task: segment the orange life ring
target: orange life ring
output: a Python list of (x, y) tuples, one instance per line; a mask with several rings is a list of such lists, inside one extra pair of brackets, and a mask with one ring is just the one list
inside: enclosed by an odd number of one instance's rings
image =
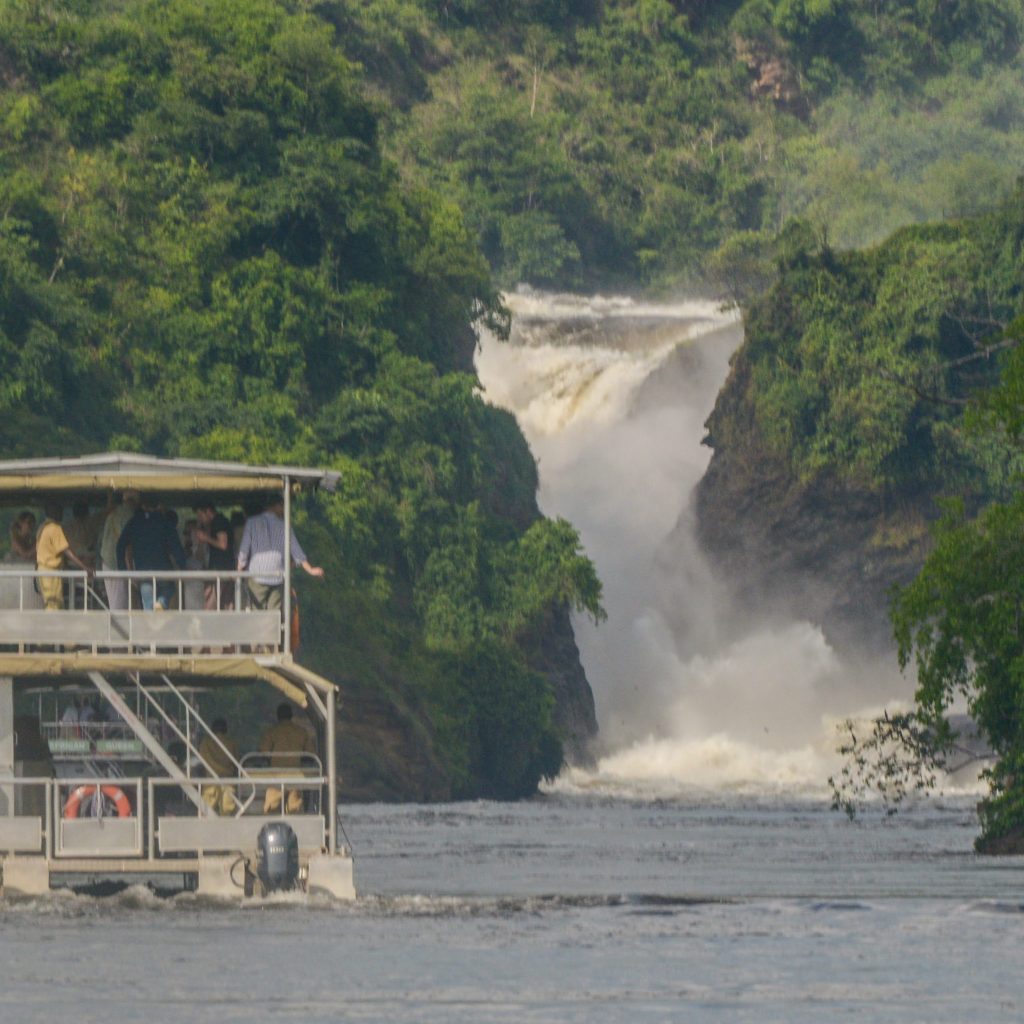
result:
[[(130, 802), (127, 796), (119, 787), (110, 784), (99, 786), (100, 791), (114, 803), (119, 818), (127, 818), (132, 816), (132, 810)], [(68, 799), (63, 810), (63, 816), (68, 819), (74, 819), (78, 817), (81, 803), (87, 797), (95, 793), (98, 787), (94, 785), (81, 785), (74, 790)]]

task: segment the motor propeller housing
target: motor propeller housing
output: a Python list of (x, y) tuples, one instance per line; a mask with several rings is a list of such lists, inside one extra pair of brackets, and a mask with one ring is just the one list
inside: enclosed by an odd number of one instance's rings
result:
[(298, 883), (299, 867), (298, 839), (294, 831), (286, 822), (273, 822), (263, 826), (257, 836), (257, 858), (256, 873), (265, 893), (294, 889)]

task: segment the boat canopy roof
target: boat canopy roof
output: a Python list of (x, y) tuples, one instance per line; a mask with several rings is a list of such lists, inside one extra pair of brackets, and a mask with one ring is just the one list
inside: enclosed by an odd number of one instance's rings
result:
[(216, 502), (238, 503), (290, 487), (294, 490), (336, 489), (341, 474), (323, 469), (175, 458), (164, 458), (137, 453), (111, 452), (75, 457), (0, 461), (0, 506), (87, 497), (111, 491), (133, 490), (158, 494), (169, 502), (193, 503), (200, 497)]

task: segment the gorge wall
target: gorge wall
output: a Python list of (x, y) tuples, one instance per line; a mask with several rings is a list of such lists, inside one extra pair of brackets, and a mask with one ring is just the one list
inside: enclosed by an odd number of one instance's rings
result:
[(893, 650), (888, 611), (890, 589), (914, 578), (929, 548), (929, 526), (941, 513), (943, 499), (955, 497), (974, 510), (1013, 491), (1014, 456), (998, 433), (966, 411), (998, 379), (1003, 330), (1020, 310), (1021, 196), (982, 218), (906, 228), (872, 250), (838, 253), (808, 235), (780, 256), (776, 283), (745, 310), (746, 335), (705, 427), (713, 457), (694, 497), (700, 542), (721, 577), (746, 606), (820, 623), (831, 642), (845, 649)]
[(729, 588), (735, 603), (749, 614), (772, 620), (807, 620), (820, 625), (830, 644), (841, 651), (883, 653), (895, 649), (888, 609), (890, 588), (908, 583), (920, 567), (928, 548), (928, 523), (938, 512), (933, 496), (921, 493), (884, 497), (825, 473), (809, 482), (795, 475), (787, 459), (767, 447), (755, 421), (749, 367), (741, 351), (710, 417), (706, 442), (713, 450), (711, 461), (694, 494), (698, 539), (720, 582)]

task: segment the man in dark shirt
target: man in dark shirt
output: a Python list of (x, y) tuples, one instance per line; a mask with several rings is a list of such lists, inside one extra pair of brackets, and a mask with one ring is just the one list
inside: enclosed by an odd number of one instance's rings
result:
[[(128, 550), (131, 550), (131, 568), (138, 572), (163, 572), (185, 567), (186, 556), (176, 530), (165, 512), (156, 507), (151, 497), (144, 495), (141, 505), (124, 529), (117, 543), (117, 562), (119, 570), (124, 571), (128, 568)], [(176, 589), (172, 581), (157, 581), (154, 606), (153, 580), (138, 583), (143, 607), (148, 610), (157, 606), (165, 611), (169, 607)]]
[[(210, 502), (194, 507), (198, 527), (197, 539), (208, 546), (208, 568), (212, 573), (235, 572), (236, 564), (232, 527), (227, 518)], [(207, 582), (205, 589), (205, 606), (207, 610), (231, 610), (234, 606), (234, 583), (229, 580), (221, 580), (219, 606), (217, 580)]]

